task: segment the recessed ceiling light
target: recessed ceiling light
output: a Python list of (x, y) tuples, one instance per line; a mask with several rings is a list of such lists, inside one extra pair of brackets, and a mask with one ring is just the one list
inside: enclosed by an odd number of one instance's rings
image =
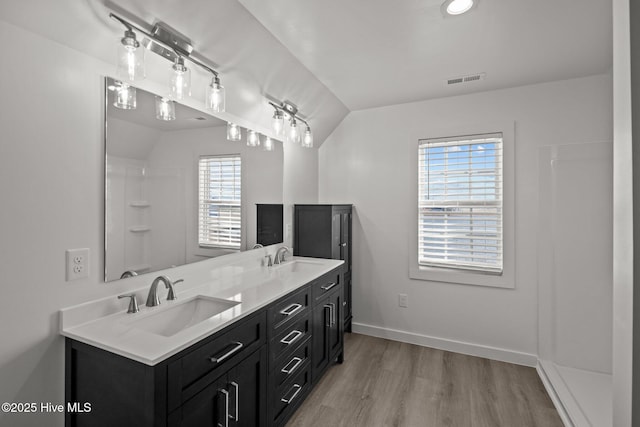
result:
[(442, 8), (443, 12), (448, 15), (459, 15), (469, 11), (474, 7), (478, 0), (448, 0), (443, 3)]

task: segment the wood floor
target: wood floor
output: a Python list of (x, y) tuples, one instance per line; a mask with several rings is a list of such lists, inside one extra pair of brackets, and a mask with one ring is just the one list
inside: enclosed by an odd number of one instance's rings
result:
[(552, 427), (563, 425), (535, 370), (531, 368), (402, 343), (356, 334), (345, 334), (345, 360), (343, 365), (334, 365), (325, 375), (287, 425), (287, 427), (325, 427), (344, 426), (355, 427), (396, 426), (417, 427), (421, 426), (484, 427), (525, 427), (529, 426)]

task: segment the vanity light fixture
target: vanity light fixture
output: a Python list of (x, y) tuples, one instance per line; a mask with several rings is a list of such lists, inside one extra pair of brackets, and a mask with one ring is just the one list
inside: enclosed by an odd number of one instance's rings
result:
[(205, 100), (206, 108), (214, 111), (215, 112), (225, 112), (225, 89), (220, 83), (219, 76), (213, 76), (211, 83), (206, 89)]
[[(313, 146), (313, 135), (310, 127), (307, 121), (298, 115), (298, 110), (296, 106), (289, 102), (280, 102), (279, 104), (269, 101), (269, 104), (275, 109), (272, 123), (273, 128), (277, 135), (282, 135), (284, 128), (284, 117), (286, 116), (289, 121), (289, 128), (286, 133), (286, 140), (293, 143), (300, 143), (302, 139), (301, 147), (310, 148)], [(304, 123), (305, 127), (303, 138), (301, 137), (301, 133), (297, 121)]]
[(232, 141), (240, 141), (241, 139), (241, 128), (236, 124), (229, 122), (227, 124), (227, 140)]
[(156, 118), (159, 120), (168, 121), (175, 120), (175, 105), (173, 101), (167, 98), (163, 97), (155, 96)]
[(478, 0), (447, 0), (441, 5), (441, 10), (444, 16), (450, 15), (454, 16), (463, 14), (469, 11), (476, 6)]
[[(111, 12), (108, 16), (117, 21), (125, 27), (124, 37), (120, 41), (118, 61), (118, 70), (124, 80), (131, 80), (144, 77), (144, 51), (143, 47), (155, 53), (172, 62), (169, 93), (172, 99), (181, 100), (191, 95), (191, 68), (185, 65), (186, 61), (199, 67), (212, 76), (212, 97), (207, 96), (207, 106), (211, 106), (214, 111), (221, 112), (225, 110), (225, 99), (224, 88), (220, 83), (219, 75), (207, 61), (194, 51), (190, 40), (162, 23), (156, 23), (153, 27), (145, 25), (137, 25)], [(143, 39), (139, 42), (135, 35), (143, 35)]]
[(259, 133), (253, 130), (248, 130), (247, 133), (247, 146), (254, 147), (260, 146), (260, 142)]
[(113, 105), (117, 108), (127, 110), (131, 110), (136, 108), (136, 88), (132, 87), (125, 83), (121, 82), (117, 82), (115, 89), (115, 99)]
[(266, 151), (273, 151), (274, 149), (274, 145), (272, 140), (269, 136), (265, 136), (265, 138), (263, 144), (263, 150)]
[(117, 74), (119, 78), (131, 81), (142, 79), (145, 77), (144, 60), (144, 49), (140, 49), (140, 44), (137, 39), (135, 33), (129, 28), (127, 28), (124, 33), (124, 37), (120, 41), (118, 48), (118, 55)]

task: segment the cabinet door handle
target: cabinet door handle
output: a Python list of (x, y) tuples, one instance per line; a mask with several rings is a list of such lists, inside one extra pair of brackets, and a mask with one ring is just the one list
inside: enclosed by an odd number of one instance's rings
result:
[(243, 343), (241, 342), (233, 342), (234, 346), (231, 350), (221, 356), (217, 357), (210, 357), (210, 361), (213, 363), (220, 363), (222, 362), (237, 352), (243, 347)]
[(279, 341), (284, 344), (289, 345), (296, 341), (299, 337), (303, 335), (303, 332), (297, 330), (293, 330), (282, 339)]
[(330, 325), (331, 327), (335, 326), (336, 322), (336, 306), (334, 303), (330, 303), (329, 305), (331, 308), (331, 321)]
[(293, 304), (292, 304), (286, 308), (280, 311), (280, 314), (287, 316), (293, 315), (294, 314), (298, 312), (303, 306), (300, 304), (295, 303)]
[(327, 291), (334, 287), (338, 283), (334, 282), (331, 282), (331, 283), (321, 286), (321, 289), (326, 292)]
[[(293, 357), (292, 359), (286, 366), (282, 368), (281, 372), (286, 374), (288, 375), (294, 372), (302, 362), (304, 360), (302, 359), (297, 357)], [(293, 363), (295, 364), (292, 367), (288, 367)]]
[(218, 392), (223, 394), (225, 398), (225, 409), (224, 424), (219, 422), (218, 421), (218, 426), (221, 427), (229, 427), (229, 393), (227, 390), (223, 389), (219, 389)]
[(230, 415), (230, 418), (236, 420), (234, 421), (239, 422), (239, 385), (235, 382), (230, 382), (230, 386), (234, 387), (235, 393), (235, 415), (233, 416)]
[(302, 389), (302, 388), (300, 385), (296, 384), (294, 384), (290, 390), (294, 390), (295, 388), (295, 391), (292, 396), (288, 399), (286, 399), (286, 397), (281, 398), (281, 401), (287, 404), (289, 404), (292, 402)]
[(346, 247), (347, 245), (347, 243), (341, 243), (340, 246), (342, 247)]
[(326, 312), (326, 309), (329, 309), (329, 314), (327, 318), (327, 322), (325, 322), (325, 326), (330, 327), (331, 327), (332, 309), (330, 304), (326, 304), (322, 307), (325, 309)]

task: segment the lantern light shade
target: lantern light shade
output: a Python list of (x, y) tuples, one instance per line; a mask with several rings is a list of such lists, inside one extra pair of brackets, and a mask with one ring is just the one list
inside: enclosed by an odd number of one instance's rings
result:
[(306, 148), (310, 148), (313, 147), (313, 135), (309, 126), (307, 124), (304, 134), (302, 138), (301, 146)]
[(133, 87), (125, 83), (120, 82), (116, 84), (115, 93), (115, 99), (113, 105), (117, 108), (127, 110), (131, 110), (136, 108), (136, 89)]
[(206, 108), (215, 112), (224, 112), (226, 107), (225, 102), (225, 89), (220, 83), (218, 76), (214, 76), (212, 79), (211, 84), (206, 88), (205, 101)]
[(181, 57), (177, 57), (174, 63), (171, 67), (170, 80), (170, 87), (171, 97), (176, 100), (182, 100), (186, 97), (190, 96), (191, 80), (191, 74), (189, 69), (184, 64), (184, 59)]
[(167, 121), (175, 120), (175, 105), (173, 101), (165, 97), (161, 97), (155, 96), (156, 117), (158, 120)]
[(232, 141), (240, 141), (242, 136), (241, 133), (241, 128), (236, 124), (229, 122), (227, 124), (227, 140)]

